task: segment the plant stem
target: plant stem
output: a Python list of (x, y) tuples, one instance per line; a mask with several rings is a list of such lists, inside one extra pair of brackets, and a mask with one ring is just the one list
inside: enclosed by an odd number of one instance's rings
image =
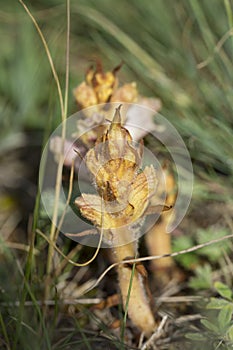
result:
[[(121, 294), (123, 305), (124, 310), (128, 309), (127, 310), (130, 318), (135, 326), (137, 327), (147, 335), (150, 335), (155, 329), (157, 325), (155, 320), (145, 286), (145, 278), (136, 268), (132, 278), (132, 270), (130, 266), (122, 264), (118, 266), (118, 277)], [(122, 261), (127, 258), (137, 256), (137, 242), (132, 242), (124, 245), (112, 248), (113, 255), (114, 259), (118, 262)], [(118, 234), (123, 236), (124, 232), (118, 232), (122, 229), (117, 229)], [(129, 288), (131, 292), (129, 297)]]
[[(167, 254), (171, 254), (172, 250), (171, 245), (171, 235), (167, 233), (166, 229), (169, 222), (175, 214), (173, 210), (166, 211), (161, 214), (160, 221), (155, 224), (149, 231), (146, 235), (146, 241), (150, 256), (153, 256)], [(168, 206), (173, 206), (175, 202), (177, 193), (175, 180), (170, 168), (169, 170), (166, 165), (164, 165), (163, 174), (164, 172), (166, 191), (166, 199), (165, 204)], [(166, 271), (172, 270), (175, 266), (173, 258), (170, 256), (162, 259), (152, 260), (151, 265), (152, 269), (155, 273), (155, 278), (159, 271), (160, 273), (161, 281), (163, 280), (167, 282)]]
[[(58, 207), (60, 195), (61, 187), (63, 166), (64, 160), (64, 151), (63, 153), (65, 139), (66, 135), (66, 120), (67, 116), (68, 96), (69, 74), (69, 44), (70, 22), (70, 2), (71, 1), (67, 0), (67, 36), (66, 59), (66, 74), (65, 93), (64, 104), (62, 110), (62, 123), (61, 146), (61, 152), (59, 156), (59, 160), (58, 164), (56, 181), (55, 192), (54, 207), (52, 220), (50, 234), (50, 241), (55, 242), (57, 238), (56, 230), (58, 217)], [(52, 270), (52, 262), (54, 254), (54, 245), (50, 244), (48, 250), (47, 265), (46, 269), (47, 279), (45, 283), (45, 301), (49, 297), (50, 283), (51, 274)]]

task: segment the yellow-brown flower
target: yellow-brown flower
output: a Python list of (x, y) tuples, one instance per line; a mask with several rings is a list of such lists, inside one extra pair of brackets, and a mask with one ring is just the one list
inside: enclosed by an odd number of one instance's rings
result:
[(116, 72), (120, 69), (121, 65), (118, 66), (111, 71), (104, 72), (102, 66), (101, 62), (97, 62), (96, 69), (90, 67), (87, 72), (85, 77), (85, 81), (78, 86), (74, 89), (74, 95), (78, 105), (80, 108), (84, 108), (98, 104), (110, 102), (112, 96), (114, 92), (118, 85), (118, 80), (116, 77)]
[[(157, 184), (157, 177), (153, 166), (147, 166), (143, 171), (141, 168), (142, 154), (142, 144), (136, 147), (129, 132), (121, 125), (120, 106), (116, 109), (114, 117), (109, 127), (96, 142), (95, 147), (89, 150), (86, 156), (86, 165), (94, 177), (98, 195), (88, 194), (84, 194), (75, 201), (83, 216), (90, 220), (96, 227), (102, 230), (105, 241), (111, 245), (112, 258), (118, 263), (125, 259), (137, 256), (137, 235), (135, 228), (142, 220), (145, 215), (153, 213), (158, 209), (156, 205), (150, 205), (150, 199), (154, 195)], [(122, 300), (123, 308), (128, 310), (128, 314), (135, 326), (148, 336), (155, 330), (158, 325), (153, 312), (150, 302), (150, 295), (149, 290), (146, 286), (147, 282), (143, 269), (136, 268), (133, 277), (130, 267), (121, 263), (118, 267), (118, 277)], [(129, 298), (130, 285), (132, 286)]]
[[(135, 225), (143, 216), (149, 204), (150, 197), (154, 193), (157, 183), (157, 179), (155, 169), (151, 166), (147, 166), (144, 170), (140, 169), (142, 156), (142, 143), (137, 148), (133, 143), (132, 138), (128, 131), (121, 125), (120, 107), (117, 107), (112, 123), (103, 136), (97, 140), (95, 147), (89, 150), (86, 156), (86, 165), (94, 177), (99, 196), (91, 194), (84, 194), (75, 201), (83, 216), (92, 221), (94, 225), (105, 230), (110, 230), (112, 235), (116, 229), (125, 226)], [(107, 240), (108, 232), (105, 237)]]
[[(74, 89), (73, 93), (78, 106), (81, 109), (87, 109), (83, 113), (83, 118), (77, 121), (77, 131), (73, 135), (79, 138), (87, 148), (93, 147), (98, 136), (102, 131), (105, 118), (112, 120), (113, 112), (116, 102), (123, 103), (126, 111), (129, 109), (129, 104), (137, 103), (153, 109), (153, 110), (158, 111), (161, 107), (161, 103), (159, 99), (153, 98), (146, 98), (138, 94), (137, 85), (135, 82), (120, 85), (116, 75), (122, 64), (119, 65), (111, 71), (104, 71), (101, 62), (97, 60), (96, 64), (96, 68), (90, 67), (85, 76), (85, 81), (84, 81)], [(148, 117), (148, 113), (146, 113), (141, 119), (143, 124), (144, 120), (148, 123), (149, 131), (154, 128), (153, 121)], [(139, 132), (140, 137), (144, 136)], [(85, 108), (92, 107), (90, 110)], [(126, 120), (123, 121), (125, 124)]]

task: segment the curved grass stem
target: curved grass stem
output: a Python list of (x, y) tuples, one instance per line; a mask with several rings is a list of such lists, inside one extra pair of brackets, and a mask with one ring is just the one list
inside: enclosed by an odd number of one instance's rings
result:
[[(62, 141), (61, 152), (59, 157), (56, 180), (55, 191), (54, 205), (50, 233), (50, 241), (55, 243), (56, 235), (56, 231), (58, 216), (58, 207), (61, 188), (62, 174), (64, 159), (64, 155), (63, 151), (65, 138), (66, 134), (66, 121), (67, 115), (68, 97), (69, 75), (69, 47), (70, 25), (70, 0), (66, 0), (67, 8), (67, 34), (66, 57), (66, 70), (65, 91), (65, 95), (63, 99), (60, 83), (48, 45), (44, 36), (35, 18), (32, 14), (29, 9), (23, 1), (24, 0), (19, 0), (19, 1), (32, 21), (39, 35), (45, 50), (51, 69), (57, 88), (59, 99), (61, 112), (62, 124), (62, 133), (61, 137)], [(49, 244), (49, 247), (47, 261), (47, 266), (46, 270), (47, 276), (50, 276), (52, 269), (52, 262), (54, 254), (54, 245)], [(46, 283), (45, 288), (45, 299), (47, 299), (49, 295), (49, 285), (50, 284)]]

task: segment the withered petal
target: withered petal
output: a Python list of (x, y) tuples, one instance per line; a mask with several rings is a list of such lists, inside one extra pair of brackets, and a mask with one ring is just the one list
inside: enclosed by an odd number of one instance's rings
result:
[(82, 194), (82, 196), (75, 199), (75, 205), (77, 205), (80, 210), (81, 214), (86, 218), (91, 221), (97, 226), (100, 227), (102, 222), (102, 218), (101, 207), (102, 206), (100, 197), (96, 195), (86, 194)]
[(162, 205), (151, 205), (150, 207), (149, 205), (145, 212), (145, 215), (158, 214), (160, 214), (162, 212), (168, 211), (172, 209), (172, 206)]

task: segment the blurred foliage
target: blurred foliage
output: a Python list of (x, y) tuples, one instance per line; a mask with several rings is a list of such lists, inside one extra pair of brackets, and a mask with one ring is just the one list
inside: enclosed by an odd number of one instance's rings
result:
[(206, 308), (206, 313), (205, 318), (201, 319), (202, 329), (197, 332), (189, 333), (185, 334), (187, 338), (192, 340), (192, 349), (200, 349), (200, 341), (203, 348), (203, 345), (209, 349), (220, 349), (225, 350), (232, 349), (233, 343), (233, 324), (232, 320), (233, 312), (233, 307), (232, 292), (230, 288), (226, 285), (220, 282), (216, 282), (214, 286), (221, 298), (217, 297), (211, 298), (210, 302), (207, 303)]
[(212, 287), (212, 269), (210, 264), (206, 264), (203, 266), (197, 266), (195, 270), (195, 276), (190, 278), (189, 285), (189, 287), (195, 289), (193, 290), (198, 290), (207, 289)]
[[(144, 94), (161, 97), (163, 105), (162, 115), (170, 119), (185, 139), (193, 158), (198, 166), (200, 161), (211, 176), (218, 176), (219, 172), (225, 175), (232, 175), (233, 165), (233, 139), (232, 128), (233, 96), (232, 81), (233, 77), (232, 62), (233, 51), (232, 26), (232, 3), (228, 1), (203, 1), (193, 0), (165, 1), (159, 0), (142, 2), (138, 0), (128, 2), (121, 0), (116, 4), (111, 0), (87, 1), (81, 0), (79, 2), (71, 1), (71, 44), (70, 61), (71, 65), (70, 76), (70, 113), (75, 111), (72, 95), (72, 90), (81, 80), (90, 61), (97, 57), (102, 59), (108, 68), (112, 68), (122, 60), (126, 63), (121, 73), (125, 81), (133, 79), (137, 81), (140, 89)], [(55, 125), (59, 120), (59, 112), (55, 87), (41, 43), (35, 30), (18, 2), (12, 0), (6, 4), (3, 0), (0, 13), (2, 24), (0, 31), (1, 43), (0, 74), (1, 78), (0, 87), (1, 94), (0, 107), (2, 112), (1, 129), (2, 134), (30, 125), (36, 127), (43, 127), (47, 122), (48, 115), (52, 115)], [(50, 47), (63, 87), (65, 66), (65, 24), (66, 20), (65, 5), (62, 1), (32, 1), (26, 2), (41, 26)]]
[[(208, 260), (211, 264), (218, 263), (223, 253), (230, 253), (231, 249), (228, 241), (222, 241), (216, 245), (212, 245), (204, 247), (194, 252), (182, 255), (176, 257), (176, 260), (185, 268), (190, 270), (194, 270), (198, 264), (202, 261), (203, 258)], [(221, 229), (211, 227), (205, 230), (203, 229), (197, 229), (195, 233), (191, 236), (187, 236), (185, 235), (175, 238), (173, 244), (173, 250), (178, 251), (190, 248), (196, 245), (203, 244), (212, 240), (218, 239), (225, 236), (229, 234), (229, 231)]]

